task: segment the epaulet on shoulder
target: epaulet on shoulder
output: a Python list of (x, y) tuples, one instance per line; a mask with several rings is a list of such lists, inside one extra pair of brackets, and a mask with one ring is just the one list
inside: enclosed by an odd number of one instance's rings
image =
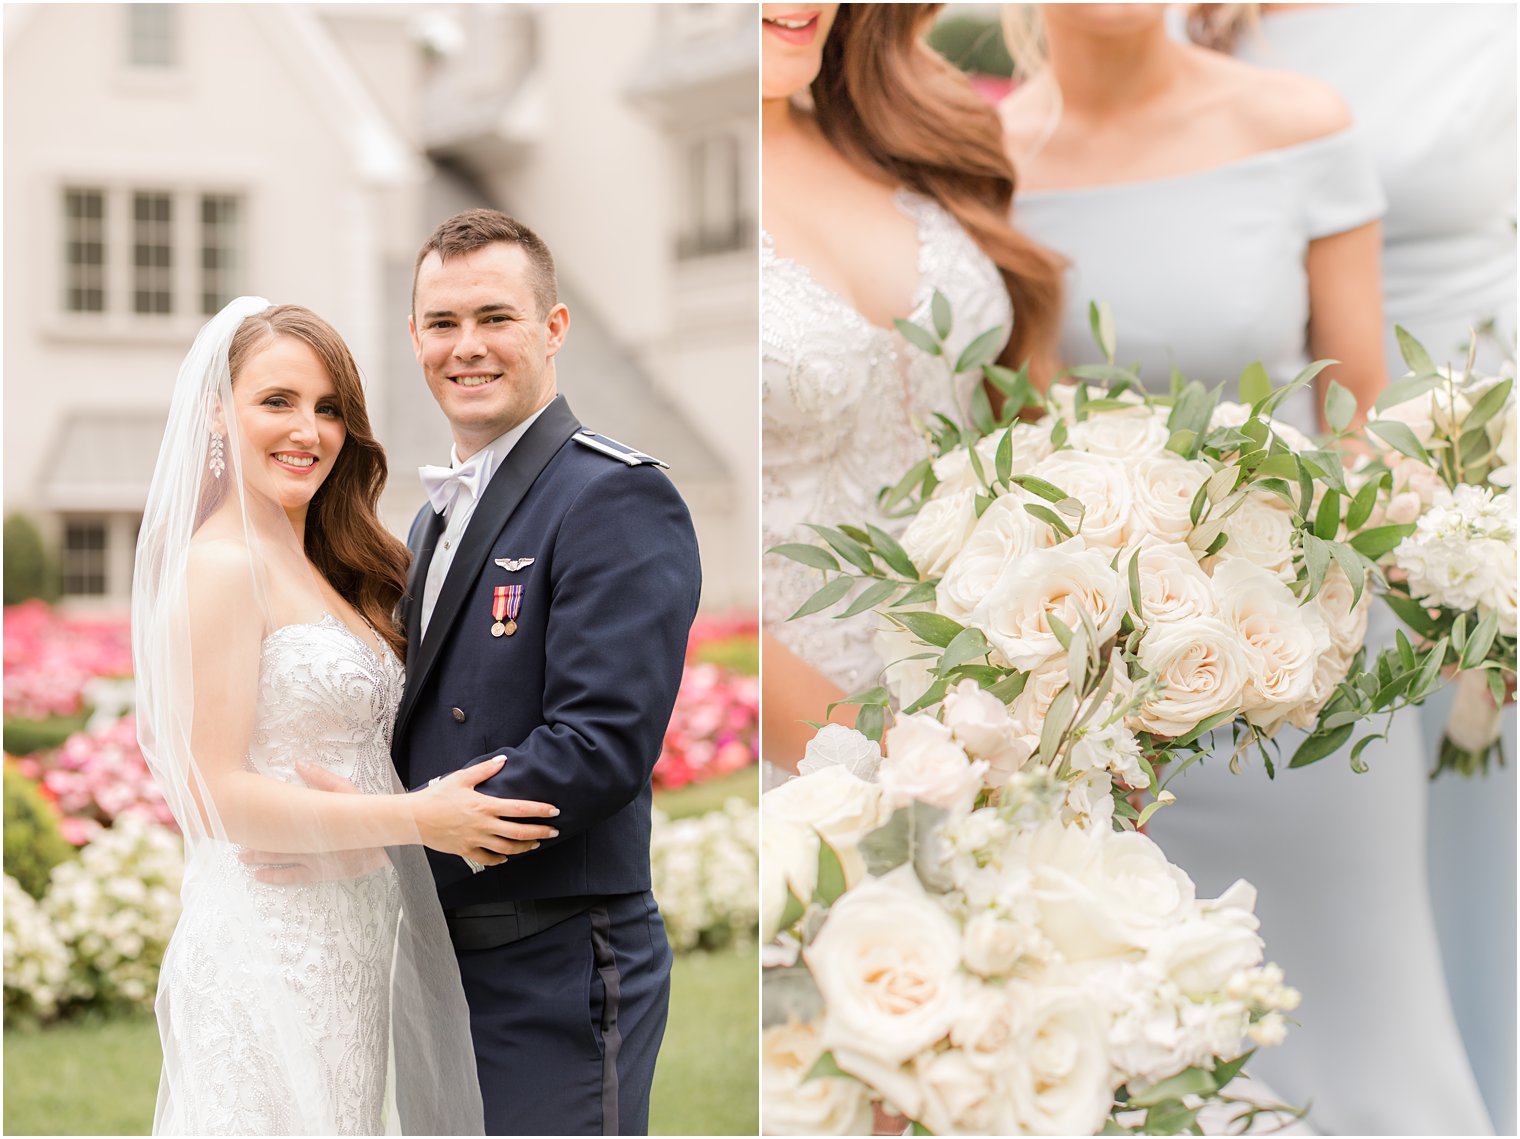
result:
[(650, 464), (665, 469), (669, 469), (665, 462), (610, 438), (596, 433), (584, 427), (572, 436), (577, 443), (631, 466)]

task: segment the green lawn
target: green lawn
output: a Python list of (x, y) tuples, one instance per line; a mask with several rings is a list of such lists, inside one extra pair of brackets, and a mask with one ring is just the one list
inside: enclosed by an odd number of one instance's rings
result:
[[(653, 1094), (651, 1126), (652, 1134), (757, 1134), (757, 959), (753, 953), (678, 956), (674, 967), (672, 1009)], [(62, 1025), (38, 1031), (7, 1030), (4, 1035), (4, 1130), (6, 1134), (77, 1135), (148, 1135), (156, 1096), (160, 1055), (156, 1025), (147, 1018)]]
[(654, 804), (670, 818), (683, 818), (722, 808), (728, 797), (739, 797), (753, 804), (759, 801), (759, 768), (756, 763), (722, 777), (673, 789), (659, 789), (654, 792)]

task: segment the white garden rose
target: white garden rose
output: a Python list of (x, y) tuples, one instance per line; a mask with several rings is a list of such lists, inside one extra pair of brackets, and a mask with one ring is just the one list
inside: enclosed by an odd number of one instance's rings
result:
[[(1460, 425), (1471, 409), (1471, 401), (1466, 393), (1458, 387), (1453, 398), (1451, 387), (1445, 382), (1425, 393), (1387, 408), (1373, 411), (1369, 417), (1371, 422), (1398, 421), (1411, 428), (1423, 447), (1428, 447), (1435, 439), (1438, 432), (1443, 436), (1454, 437), (1460, 433)], [(1446, 369), (1441, 369), (1442, 375), (1450, 375)]]
[(1223, 995), (1230, 981), (1238, 972), (1262, 964), (1263, 942), (1258, 934), (1259, 922), (1251, 911), (1231, 907), (1204, 912), (1161, 931), (1151, 950), (1152, 959), (1179, 988), (1182, 993), (1195, 1000), (1204, 1001)]
[(1128, 604), (1127, 583), (1109, 564), (1111, 553), (1102, 549), (1089, 549), (1080, 537), (1050, 549), (1036, 551), (1008, 567), (974, 611), (971, 620), (1004, 655), (1014, 669), (1031, 670), (1064, 652), (1048, 620), (1053, 615), (1073, 629), (1081, 626), (1079, 611), (1088, 613), (1101, 643), (1115, 634)]
[(899, 715), (886, 734), (886, 756), (878, 773), (884, 800), (894, 810), (917, 800), (952, 811), (969, 810), (989, 765), (983, 760), (973, 761), (945, 725), (927, 714)]
[(1202, 569), (1190, 548), (1182, 543), (1143, 546), (1138, 552), (1140, 595), (1138, 601), (1143, 622), (1154, 624), (1189, 621), (1197, 617), (1218, 615), (1215, 595), (1208, 576)]
[(935, 1135), (1002, 1135), (1011, 1133), (1010, 1126), (1014, 1119), (1006, 1092), (994, 1073), (974, 1064), (960, 1051), (923, 1052), (915, 1059), (914, 1070), (923, 1091), (923, 1106), (915, 1119)]
[(1039, 908), (1041, 929), (1070, 963), (1125, 956), (1152, 945), (1160, 930), (1192, 914), (1195, 894), (1192, 882), (1181, 869), (1169, 863), (1154, 842), (1138, 832), (1115, 833), (1099, 829), (1082, 830), (1051, 822), (1017, 837), (1013, 847), (1026, 860), (1033, 873), (1032, 891)]
[[(1516, 548), (1510, 544), (1504, 555), (1505, 569), (1495, 575), (1495, 582), (1479, 601), (1478, 612), (1480, 619), (1495, 611), (1498, 616), (1498, 629), (1501, 636), (1516, 637), (1516, 609), (1517, 597)], [(1496, 549), (1502, 543), (1492, 542), (1489, 546)]]
[(984, 910), (973, 915), (966, 923), (963, 933), (963, 954), (966, 967), (980, 976), (992, 978), (1008, 974), (1031, 947), (1030, 931), (1027, 926), (1008, 919), (991, 910)]
[(1068, 440), (1073, 449), (1120, 460), (1133, 461), (1142, 457), (1158, 456), (1163, 452), (1170, 437), (1164, 415), (1142, 405), (1128, 409), (1091, 412), (1086, 419), (1070, 426)]
[(923, 579), (937, 578), (942, 575), (969, 536), (976, 523), (975, 504), (976, 491), (967, 489), (939, 498), (932, 498), (922, 506), (901, 536), (900, 544)]
[(854, 1052), (887, 1065), (900, 1065), (945, 1037), (964, 1011), (959, 928), (955, 920), (925, 893), (910, 865), (867, 881), (836, 900), (818, 934), (803, 955), (827, 1007), (821, 1035), (824, 1047), (834, 1049), (842, 1067), (846, 1062), (840, 1052)]
[(1184, 543), (1193, 526), (1190, 513), (1193, 498), (1214, 472), (1209, 464), (1199, 460), (1188, 460), (1169, 452), (1162, 451), (1139, 459), (1128, 466), (1132, 478), (1133, 504), (1132, 541), (1147, 539), (1162, 543)]
[(1495, 465), (1489, 474), (1488, 481), (1498, 487), (1513, 488), (1515, 475), (1517, 418), (1516, 405), (1512, 397), (1507, 410), (1492, 419), (1488, 425), (1493, 447), (1493, 461)]
[(1228, 538), (1227, 543), (1211, 561), (1213, 566), (1232, 559), (1244, 559), (1261, 567), (1285, 582), (1294, 580), (1292, 536), (1294, 527), (1292, 512), (1283, 500), (1268, 492), (1254, 491), (1249, 493), (1240, 507), (1223, 522), (1223, 532)]
[(1089, 546), (1105, 548), (1111, 554), (1124, 546), (1129, 539), (1133, 525), (1132, 488), (1125, 463), (1114, 458), (1072, 450), (1057, 451), (1036, 465), (1030, 473), (1051, 483), (1082, 503), (1086, 511), (1081, 520), (1080, 536)]
[(760, 889), (760, 920), (762, 941), (769, 942), (779, 934), (790, 895), (805, 905), (811, 900), (816, 888), (820, 838), (812, 826), (767, 811), (761, 828)]
[(762, 1113), (764, 1133), (774, 1135), (849, 1135), (869, 1134), (874, 1116), (866, 1088), (855, 1080), (829, 1076), (805, 1078), (823, 1052), (816, 1025), (795, 1022), (763, 1030), (761, 1050)]
[(1330, 648), (1330, 637), (1317, 605), (1301, 605), (1288, 587), (1268, 572), (1242, 559), (1234, 559), (1216, 567), (1212, 580), (1222, 619), (1234, 628), (1242, 641), (1256, 652), (1241, 698), (1241, 707), (1248, 721), (1271, 732), (1309, 693), (1320, 656)]
[(1051, 528), (1024, 510), (1025, 504), (1038, 501), (1015, 487), (1011, 492), (1000, 496), (987, 506), (969, 537), (948, 566), (936, 590), (936, 607), (939, 612), (959, 622), (965, 622), (988, 591), (1009, 566), (1032, 551), (1054, 545), (1056, 537)]
[(1141, 706), (1133, 720), (1139, 728), (1166, 737), (1180, 737), (1206, 718), (1241, 706), (1246, 685), (1260, 665), (1259, 653), (1240, 641), (1235, 628), (1216, 617), (1200, 617), (1190, 622), (1157, 626), (1148, 631), (1141, 643), (1138, 655), (1141, 665), (1161, 689)]
[(972, 680), (966, 678), (947, 692), (944, 703), (944, 724), (972, 758), (985, 760), (988, 765), (988, 784), (999, 787), (1028, 760), (1032, 750), (1017, 734), (1007, 706)]
[[(1017, 475), (1028, 473), (1037, 462), (1051, 453), (1052, 448), (1048, 431), (1036, 425), (1019, 422), (1006, 429), (995, 431), (979, 440), (974, 446), (985, 477), (990, 481), (996, 478), (996, 453), (1005, 435), (1011, 435), (1010, 474)], [(933, 493), (933, 497), (945, 497), (968, 489), (980, 493), (985, 493), (984, 484), (976, 477), (967, 448), (959, 447), (934, 460), (933, 468), (938, 484)]]
[[(1211, 427), (1215, 428), (1225, 426), (1238, 427), (1243, 425), (1250, 416), (1250, 409), (1247, 405), (1230, 401), (1221, 401), (1216, 407), (1211, 418)], [(1280, 419), (1267, 417), (1266, 421), (1273, 432), (1292, 449), (1299, 452), (1314, 449), (1313, 441), (1292, 425)]]
[(839, 855), (849, 886), (859, 882), (865, 873), (864, 862), (857, 848), (862, 839), (887, 821), (891, 813), (885, 804), (881, 787), (858, 778), (842, 766), (828, 766), (817, 772), (790, 780), (767, 792), (760, 798), (764, 830), (773, 818), (780, 818), (811, 827)]
[(1106, 1026), (1101, 1006), (1080, 988), (1013, 984), (1013, 998), (1020, 1007), (1024, 1030), (1012, 1054), (1016, 1058), (1006, 1077), (1019, 1127), (1014, 1133), (1036, 1135), (1089, 1135), (1097, 1133), (1110, 1113), (1113, 1097)]
[(1364, 644), (1372, 596), (1371, 587), (1364, 587), (1358, 600), (1352, 585), (1338, 563), (1333, 563), (1327, 572), (1321, 588), (1312, 601), (1327, 629), (1331, 650), (1350, 659)]
[(843, 766), (854, 775), (868, 782), (872, 781), (882, 760), (880, 745), (860, 732), (840, 724), (825, 724), (806, 745), (803, 759), (797, 764), (798, 775), (808, 775), (829, 766)]
[(891, 694), (895, 708), (910, 707), (929, 690), (937, 678), (931, 667), (933, 661), (925, 657), (926, 648), (901, 626), (881, 616), (873, 638), (873, 650), (882, 664), (881, 681)]

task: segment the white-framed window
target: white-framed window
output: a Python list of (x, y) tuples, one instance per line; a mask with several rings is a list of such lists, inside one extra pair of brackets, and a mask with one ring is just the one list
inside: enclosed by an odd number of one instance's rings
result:
[(72, 516), (64, 520), (61, 555), (62, 591), (64, 595), (74, 597), (105, 597), (109, 590), (108, 557), (109, 526), (106, 517)]
[(729, 252), (749, 247), (754, 241), (754, 222), (745, 206), (744, 155), (739, 140), (734, 131), (716, 131), (687, 141), (684, 151), (685, 208), (682, 212), (683, 228), (678, 238), (677, 256), (684, 259)]
[(78, 187), (66, 189), (63, 196), (63, 306), (66, 311), (88, 313), (105, 311), (106, 295), (106, 194), (102, 189)]
[(241, 291), (245, 262), (245, 197), (234, 191), (193, 187), (104, 186), (73, 184), (61, 187), (61, 285), (59, 303), (63, 314), (118, 316), (157, 322), (166, 317), (212, 316)]
[(167, 3), (134, 3), (125, 6), (127, 26), (127, 62), (134, 69), (165, 70), (177, 66), (177, 38), (179, 15), (178, 5)]

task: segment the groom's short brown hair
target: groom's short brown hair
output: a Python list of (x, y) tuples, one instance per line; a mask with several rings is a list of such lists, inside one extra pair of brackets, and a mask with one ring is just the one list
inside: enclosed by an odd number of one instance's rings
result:
[(531, 282), (540, 317), (545, 317), (557, 302), (556, 272), (552, 254), (543, 241), (527, 226), (497, 210), (477, 208), (457, 213), (439, 225), (419, 250), (414, 266), (412, 289), (412, 309), (415, 314), (417, 281), (421, 265), (430, 253), (437, 252), (441, 262), (499, 242), (521, 246), (530, 264)]

